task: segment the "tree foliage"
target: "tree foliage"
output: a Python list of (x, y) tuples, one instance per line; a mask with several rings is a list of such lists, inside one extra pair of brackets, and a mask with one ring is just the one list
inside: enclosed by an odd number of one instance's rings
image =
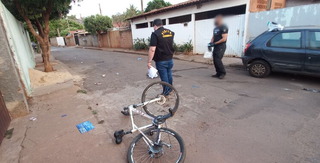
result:
[(113, 23), (116, 23), (119, 27), (123, 27), (128, 26), (130, 25), (129, 21), (127, 19), (141, 14), (141, 10), (140, 12), (135, 6), (131, 4), (126, 10), (126, 11), (122, 13), (118, 13), (112, 16)]
[(165, 7), (173, 5), (169, 2), (165, 2), (164, 0), (153, 0), (149, 2), (148, 2), (147, 6), (145, 10), (145, 12), (147, 12), (151, 11), (155, 9), (159, 9)]
[(125, 13), (118, 13), (114, 15), (112, 15), (112, 19), (114, 24), (117, 24), (118, 27), (124, 27), (129, 25), (127, 20), (126, 19)]
[[(80, 30), (83, 29), (83, 25), (81, 24), (80, 24), (74, 20), (68, 19), (58, 19), (54, 20), (51, 20), (49, 24), (50, 28), (49, 38), (50, 36), (50, 38), (54, 37), (58, 37), (58, 32), (57, 30), (61, 31), (66, 30), (68, 31), (66, 34), (70, 33), (69, 32), (70, 31), (76, 30)], [(60, 36), (65, 36), (65, 34), (65, 33), (60, 33)]]
[(93, 15), (84, 19), (84, 23), (85, 29), (91, 33), (97, 33), (95, 32), (101, 33), (103, 31), (107, 31), (108, 28), (112, 28), (113, 27), (112, 20), (111, 18), (107, 16), (97, 15), (95, 16)]
[(53, 67), (51, 66), (49, 58), (50, 58), (50, 53), (49, 34), (50, 30), (49, 21), (60, 18), (61, 16), (66, 15), (69, 11), (71, 7), (70, 6), (71, 0), (1, 0), (8, 10), (19, 20), (25, 22), (30, 32), (39, 42), (41, 47), (45, 70), (47, 72), (53, 71)]
[(137, 9), (134, 5), (130, 4), (129, 8), (126, 9), (125, 16), (126, 19), (136, 16), (141, 14), (141, 11)]

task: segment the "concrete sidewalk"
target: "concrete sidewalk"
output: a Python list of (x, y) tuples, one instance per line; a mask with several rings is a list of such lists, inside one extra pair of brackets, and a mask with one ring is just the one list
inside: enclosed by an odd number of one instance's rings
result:
[(43, 72), (44, 68), (44, 66), (42, 60), (41, 54), (37, 54), (36, 57), (36, 68), (34, 69), (29, 69), (29, 73), (31, 82), (31, 86), (33, 90), (32, 96), (34, 97), (48, 94), (53, 93), (53, 92), (65, 89), (70, 88), (73, 86), (73, 77), (69, 72), (69, 71), (65, 65), (59, 61), (55, 60), (55, 59), (52, 55), (50, 58), (51, 64), (54, 68), (55, 71), (47, 73)]
[[(200, 63), (208, 64), (212, 65), (213, 64), (213, 60), (211, 59), (207, 59), (203, 58), (203, 55), (192, 55), (176, 54), (178, 55), (174, 55), (174, 59), (177, 59), (185, 61)], [(128, 49), (109, 48), (88, 47), (83, 47), (79, 46), (75, 48), (89, 49), (94, 50), (98, 50), (112, 52), (116, 52), (132, 54), (144, 55), (148, 55), (148, 51), (139, 51)], [(235, 57), (228, 57), (228, 56), (223, 58), (223, 62), (225, 66), (230, 67), (238, 67), (243, 68), (243, 66), (241, 58)]]

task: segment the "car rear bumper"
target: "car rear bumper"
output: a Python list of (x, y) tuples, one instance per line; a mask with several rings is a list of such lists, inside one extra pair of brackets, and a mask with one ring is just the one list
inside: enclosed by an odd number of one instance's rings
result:
[(242, 62), (245, 67), (249, 67), (248, 66), (249, 61), (253, 58), (250, 57), (244, 56), (242, 58)]

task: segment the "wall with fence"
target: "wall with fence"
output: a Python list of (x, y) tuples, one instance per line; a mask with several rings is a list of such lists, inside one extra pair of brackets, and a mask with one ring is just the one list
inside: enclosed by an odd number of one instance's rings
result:
[(0, 13), (2, 20), (3, 18), (3, 23), (13, 56), (16, 66), (18, 69), (21, 79), (22, 80), (25, 87), (26, 93), (31, 96), (32, 91), (30, 79), (29, 74), (29, 68), (35, 68), (35, 56), (29, 40), (29, 36), (28, 32), (24, 29), (24, 25), (19, 21), (4, 7), (2, 3), (0, 3)]
[(65, 38), (66, 46), (76, 46), (76, 44), (75, 39), (73, 35), (71, 35), (66, 37)]
[(87, 34), (83, 35), (85, 34), (80, 34), (79, 37), (79, 42), (80, 46), (92, 47), (93, 45), (92, 38), (91, 34)]
[(108, 48), (118, 48), (129, 49), (133, 47), (132, 33), (130, 28), (125, 30), (108, 31), (107, 33), (102, 34), (102, 46)]
[(51, 46), (58, 46), (58, 42), (56, 38), (50, 38), (50, 42)]
[(29, 38), (28, 32), (24, 28), (23, 24), (14, 18), (12, 14), (8, 11), (0, 1), (0, 67), (0, 87), (3, 97), (11, 117), (13, 118), (21, 116), (28, 114), (29, 111), (26, 98), (26, 94), (30, 96), (32, 91), (29, 73), (29, 69), (35, 67), (35, 56), (33, 52)]
[(309, 26), (313, 25), (316, 26), (320, 26), (320, 20), (319, 22), (320, 14), (320, 4), (313, 4), (311, 5), (307, 5), (294, 7), (290, 7), (282, 9), (278, 9), (270, 11), (251, 13), (249, 15), (248, 30), (247, 28), (248, 33), (246, 39), (248, 41), (253, 39), (268, 29), (266, 24), (270, 21), (276, 22), (286, 27), (291, 26)]

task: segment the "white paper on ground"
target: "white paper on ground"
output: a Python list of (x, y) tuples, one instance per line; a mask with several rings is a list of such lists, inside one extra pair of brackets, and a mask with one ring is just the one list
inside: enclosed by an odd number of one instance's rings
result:
[(212, 52), (207, 51), (206, 53), (205, 51), (204, 58), (207, 59), (212, 59), (213, 55), (212, 57)]
[(153, 79), (154, 78), (158, 77), (157, 72), (159, 71), (157, 69), (151, 66), (150, 70), (149, 68), (148, 71), (148, 76)]

